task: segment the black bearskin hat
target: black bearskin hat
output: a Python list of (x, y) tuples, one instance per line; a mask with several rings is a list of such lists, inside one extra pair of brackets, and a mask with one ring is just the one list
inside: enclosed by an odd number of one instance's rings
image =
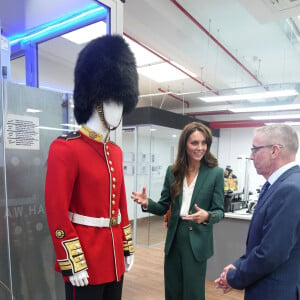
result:
[(135, 57), (128, 45), (122, 37), (118, 35), (107, 35), (93, 40), (86, 45), (80, 52), (76, 63), (74, 78), (75, 76), (74, 96), (74, 112), (75, 118), (78, 124), (83, 124), (88, 120), (97, 106), (110, 99), (123, 104), (123, 113), (126, 114), (132, 111), (135, 107), (137, 103), (139, 94), (138, 87), (138, 77)]

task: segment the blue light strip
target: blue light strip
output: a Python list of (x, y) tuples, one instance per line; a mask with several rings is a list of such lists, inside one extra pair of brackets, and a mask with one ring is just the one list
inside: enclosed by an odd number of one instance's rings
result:
[(29, 30), (21, 34), (17, 34), (7, 38), (12, 46), (18, 43), (35, 42), (42, 40), (46, 40), (54, 36), (60, 35), (75, 29), (81, 24), (92, 20), (96, 18), (100, 20), (107, 18), (107, 8), (95, 3), (86, 7), (85, 8), (64, 16), (55, 20)]

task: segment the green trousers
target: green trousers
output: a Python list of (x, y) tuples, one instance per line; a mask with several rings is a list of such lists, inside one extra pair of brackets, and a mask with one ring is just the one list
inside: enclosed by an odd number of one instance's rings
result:
[(207, 260), (204, 260), (200, 262), (196, 261), (191, 248), (189, 238), (189, 225), (188, 221), (179, 221), (179, 223), (173, 244), (169, 254), (165, 256), (164, 268), (165, 290), (165, 300), (205, 300), (205, 284)]

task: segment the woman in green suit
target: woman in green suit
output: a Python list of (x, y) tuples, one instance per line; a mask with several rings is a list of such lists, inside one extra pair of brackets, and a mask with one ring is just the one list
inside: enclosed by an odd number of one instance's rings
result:
[(224, 185), (223, 170), (217, 166), (217, 160), (210, 151), (212, 136), (210, 129), (201, 123), (193, 122), (184, 127), (179, 140), (177, 157), (173, 166), (169, 166), (167, 170), (160, 200), (156, 202), (147, 197), (145, 186), (141, 192), (133, 192), (131, 198), (136, 202), (142, 205), (143, 210), (158, 215), (164, 215), (172, 205), (165, 245), (164, 275), (165, 279), (165, 300), (205, 300), (205, 280), (207, 260), (213, 255), (213, 224), (221, 220), (224, 215)]

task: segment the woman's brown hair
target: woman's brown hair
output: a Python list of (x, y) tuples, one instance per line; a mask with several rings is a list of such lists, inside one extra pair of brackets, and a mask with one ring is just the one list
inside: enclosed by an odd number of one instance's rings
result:
[(211, 131), (208, 127), (203, 124), (199, 122), (191, 122), (184, 127), (181, 133), (178, 144), (178, 148), (177, 157), (175, 162), (172, 168), (172, 172), (174, 175), (175, 179), (171, 187), (171, 193), (173, 202), (177, 196), (179, 196), (183, 181), (186, 174), (188, 170), (188, 158), (186, 148), (187, 141), (191, 134), (195, 132), (195, 131), (199, 131), (203, 133), (206, 139), (207, 146), (207, 150), (202, 160), (202, 162), (206, 163), (209, 167), (213, 167), (218, 165), (218, 162), (216, 158), (210, 151), (211, 146), (212, 142), (212, 135)]

